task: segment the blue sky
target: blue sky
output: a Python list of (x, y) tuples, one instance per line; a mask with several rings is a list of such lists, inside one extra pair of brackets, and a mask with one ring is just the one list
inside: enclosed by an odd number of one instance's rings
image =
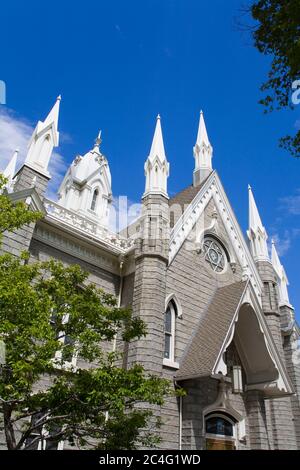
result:
[(234, 18), (241, 18), (242, 0), (189, 0), (97, 1), (73, 2), (52, 0), (51, 3), (30, 0), (24, 1), (2, 2), (0, 38), (1, 44), (0, 77), (7, 85), (7, 104), (0, 106), (0, 136), (1, 168), (17, 144), (22, 146), (36, 121), (45, 117), (58, 94), (62, 94), (60, 121), (61, 144), (55, 156), (52, 186), (56, 186), (66, 165), (79, 153), (84, 153), (91, 147), (98, 130), (102, 129), (102, 151), (108, 158), (112, 174), (114, 195), (126, 194), (133, 201), (138, 201), (144, 189), (143, 165), (149, 151), (157, 113), (161, 114), (166, 153), (171, 166), (168, 187), (171, 195), (191, 183), (194, 162), (191, 150), (195, 142), (200, 108), (204, 110), (209, 137), (214, 148), (213, 163), (221, 178), (242, 228), (246, 231), (248, 215), (247, 183), (251, 183), (264, 224), (270, 236), (275, 236), (290, 282), (290, 300), (300, 312), (299, 268), (300, 260), (300, 163), (278, 148), (278, 138), (294, 131), (300, 116), (300, 106), (293, 111), (286, 111), (265, 115), (258, 101), (260, 97), (259, 86), (265, 79), (270, 60), (258, 54), (252, 46), (250, 37), (238, 31)]

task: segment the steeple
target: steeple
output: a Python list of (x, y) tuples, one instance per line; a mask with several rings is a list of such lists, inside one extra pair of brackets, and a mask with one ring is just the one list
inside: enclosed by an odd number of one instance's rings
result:
[(3, 174), (8, 180), (6, 184), (6, 187), (8, 191), (12, 190), (13, 184), (13, 179), (15, 175), (15, 174), (17, 159), (19, 151), (17, 148), (14, 152), (12, 157), (7, 166), (3, 172)]
[(109, 218), (109, 207), (112, 200), (111, 177), (110, 171), (107, 159), (100, 151), (101, 137), (101, 131), (99, 131), (94, 143), (93, 148), (83, 156), (77, 155), (68, 169), (59, 189), (60, 204), (67, 209), (76, 211), (95, 222), (107, 227)]
[(101, 135), (102, 131), (100, 129), (99, 132), (95, 140), (94, 149), (94, 150), (98, 151), (96, 150), (100, 151), (100, 146), (102, 142)]
[(271, 258), (272, 264), (276, 273), (278, 277), (279, 296), (279, 300), (280, 306), (285, 305), (291, 306), (290, 305), (288, 291), (287, 287), (289, 284), (284, 268), (280, 261), (276, 248), (274, 239), (273, 241), (272, 239), (272, 253)]
[(167, 190), (167, 179), (169, 175), (169, 164), (166, 158), (163, 140), (160, 115), (157, 115), (156, 126), (150, 151), (149, 155), (145, 163), (144, 170), (145, 168), (146, 183), (144, 196), (151, 194), (161, 194), (168, 197)]
[(27, 155), (24, 164), (32, 169), (49, 178), (51, 177), (48, 171), (48, 166), (53, 148), (58, 146), (59, 140), (58, 123), (59, 111), (61, 96), (58, 96), (53, 107), (44, 121), (38, 121), (37, 125), (33, 133), (30, 141)]
[(248, 237), (250, 241), (250, 247), (252, 255), (255, 261), (269, 261), (269, 257), (267, 243), (268, 236), (264, 227), (261, 220), (257, 207), (253, 194), (252, 189), (250, 185), (248, 185), (249, 197), (249, 229), (247, 233)]
[(198, 131), (196, 143), (193, 149), (194, 156), (195, 160), (195, 168), (193, 176), (193, 182), (194, 186), (198, 186), (212, 171), (212, 159), (213, 149), (209, 141), (204, 118), (203, 112), (201, 109), (200, 115)]

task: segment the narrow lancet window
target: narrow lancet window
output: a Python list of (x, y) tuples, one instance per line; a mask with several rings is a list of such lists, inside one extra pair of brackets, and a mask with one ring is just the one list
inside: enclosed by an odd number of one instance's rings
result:
[(94, 191), (91, 205), (91, 210), (94, 211), (95, 211), (98, 197), (99, 193), (98, 189), (94, 189), (96, 190)]

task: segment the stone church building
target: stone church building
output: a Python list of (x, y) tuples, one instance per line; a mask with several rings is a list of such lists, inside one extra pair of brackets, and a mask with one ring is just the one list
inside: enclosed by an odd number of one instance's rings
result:
[[(160, 119), (158, 115), (151, 148), (145, 164), (145, 191), (141, 198), (141, 215), (120, 233), (115, 233), (108, 227), (112, 200), (111, 177), (108, 160), (101, 152), (101, 135), (97, 137), (93, 148), (84, 155), (76, 156), (61, 183), (57, 202), (47, 199), (45, 193), (51, 176), (48, 169), (53, 149), (59, 145), (58, 121), (60, 96), (45, 120), (39, 121), (30, 140), (26, 160), (16, 172), (17, 152), (3, 173), (8, 178), (7, 189), (13, 201), (24, 200), (34, 209), (44, 211), (44, 218), (35, 224), (5, 236), (1, 248), (18, 256), (22, 250), (28, 249), (33, 260), (46, 260), (53, 257), (67, 264), (79, 264), (89, 272), (90, 281), (117, 297), (120, 306), (131, 306), (134, 315), (139, 315), (147, 324), (148, 336), (132, 343), (124, 353), (124, 367), (139, 361), (146, 370), (171, 380), (175, 387), (182, 386), (186, 391), (186, 396), (169, 398), (159, 412), (163, 422), (160, 432), (162, 449), (300, 449), (300, 366), (298, 346), (299, 331), (288, 293), (288, 280), (273, 242), (269, 253), (266, 230), (261, 220), (251, 187), (249, 187), (249, 229), (244, 237), (217, 172), (212, 166), (213, 149), (209, 140), (202, 111), (194, 149), (195, 169), (185, 188), (173, 197), (168, 196), (169, 165), (165, 153)], [(111, 348), (122, 348), (121, 342), (115, 341)]]

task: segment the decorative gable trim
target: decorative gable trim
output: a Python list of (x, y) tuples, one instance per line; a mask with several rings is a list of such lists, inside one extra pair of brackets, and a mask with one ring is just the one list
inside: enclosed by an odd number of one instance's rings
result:
[(248, 391), (253, 388), (256, 389), (260, 386), (266, 395), (275, 396), (275, 395), (280, 396), (283, 394), (290, 394), (294, 393), (293, 387), (278, 352), (271, 334), (268, 327), (263, 313), (261, 307), (258, 302), (256, 294), (250, 281), (248, 281), (233, 318), (231, 324), (218, 355), (217, 359), (212, 370), (212, 377), (223, 377), (227, 375), (227, 366), (224, 360), (224, 355), (233, 338), (241, 309), (243, 305), (247, 305), (251, 306), (256, 316), (259, 326), (259, 328), (263, 336), (266, 348), (271, 359), (278, 374), (278, 379), (269, 384), (264, 383), (247, 386)]
[(193, 200), (176, 223), (170, 235), (169, 256), (169, 263), (170, 265), (197, 222), (204, 212), (207, 205), (212, 197), (217, 208), (238, 261), (243, 269), (243, 279), (249, 278), (257, 296), (260, 304), (263, 285), (257, 269), (246, 242), (219, 178), (215, 170), (208, 178)]

